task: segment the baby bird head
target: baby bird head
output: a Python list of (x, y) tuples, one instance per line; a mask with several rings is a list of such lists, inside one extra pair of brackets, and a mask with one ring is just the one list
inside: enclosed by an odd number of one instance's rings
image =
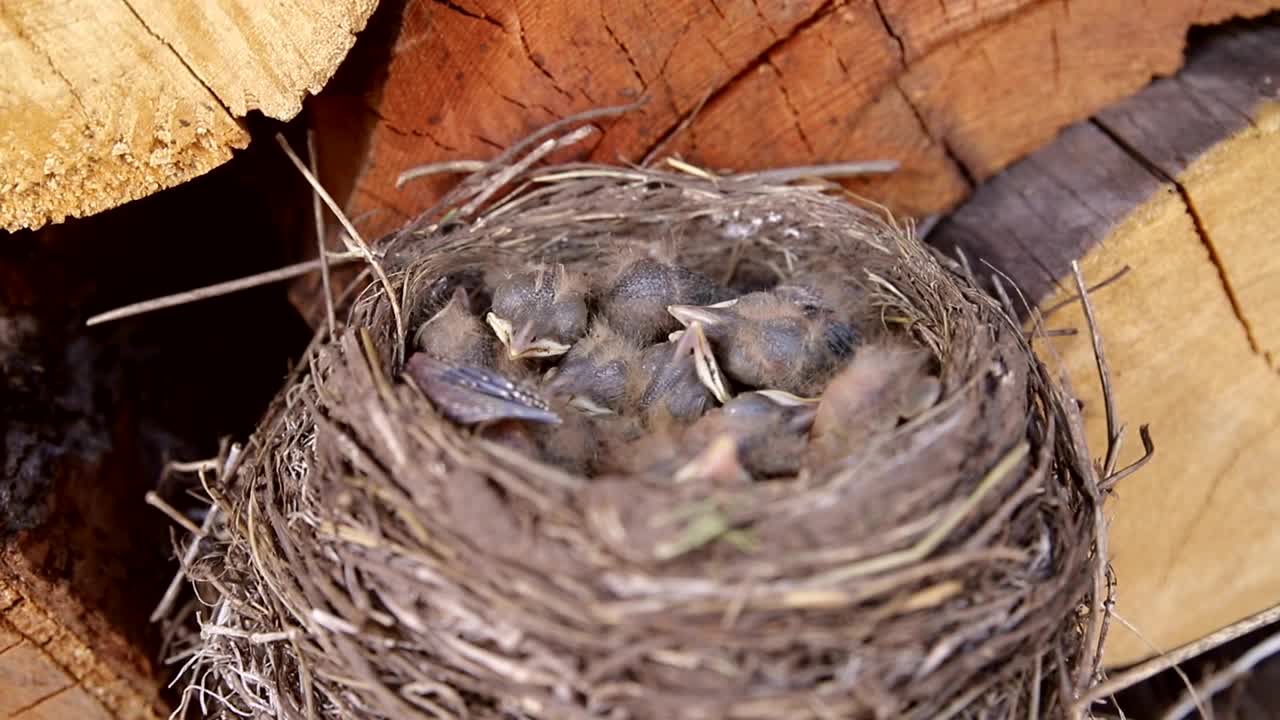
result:
[(478, 318), (473, 314), (467, 291), (459, 286), (454, 292), (449, 301), (420, 327), (415, 334), (414, 343), (418, 349), (436, 358), (465, 365), (483, 366), (489, 364), (492, 350), (492, 337)]
[(760, 390), (737, 395), (723, 406), (722, 411), (726, 418), (735, 424), (740, 424), (757, 429), (775, 430), (787, 434), (806, 434), (814, 421), (818, 404), (816, 399), (800, 397), (783, 391), (771, 390)]
[(706, 304), (723, 298), (726, 292), (707, 276), (682, 266), (665, 263), (651, 258), (643, 257), (626, 262), (605, 280), (605, 287), (599, 301), (601, 312), (618, 332), (641, 342), (651, 342), (680, 327), (665, 309), (672, 304)]
[(724, 372), (734, 380), (752, 387), (776, 389), (798, 394), (805, 394), (821, 384), (827, 372), (851, 355), (858, 342), (858, 336), (852, 326), (837, 319), (832, 312), (818, 305), (805, 302), (789, 293), (761, 291), (723, 302), (705, 306), (673, 305), (668, 311), (683, 324), (701, 323), (709, 340), (718, 353)]
[(625, 403), (629, 380), (629, 370), (639, 363), (642, 349), (602, 320), (592, 324), (591, 330), (568, 351), (546, 384), (549, 393), (573, 396), (572, 404), (585, 412), (593, 414), (620, 413)]
[(585, 281), (562, 264), (556, 263), (530, 271), (513, 274), (495, 287), (491, 310), (485, 319), (512, 359), (556, 357), (564, 354), (587, 331), (588, 319)]

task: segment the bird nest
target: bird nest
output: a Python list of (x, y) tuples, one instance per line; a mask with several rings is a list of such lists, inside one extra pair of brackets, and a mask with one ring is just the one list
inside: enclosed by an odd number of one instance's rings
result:
[[(202, 539), (184, 567), (198, 598), (190, 605), (200, 629), (187, 637), (184, 702), (220, 716), (307, 718), (868, 718), (1059, 717), (1095, 678), (1110, 582), (1099, 556), (1101, 494), (1083, 442), (1078, 409), (1037, 359), (1009, 308), (980, 291), (965, 264), (942, 258), (880, 210), (853, 201), (828, 182), (793, 183), (804, 171), (716, 177), (677, 163), (668, 170), (535, 163), (566, 142), (553, 139), (496, 160), (464, 181), (445, 203), (371, 253), (379, 268), (334, 337), (322, 332), (244, 450), (227, 457), (204, 486), (213, 502)], [(663, 255), (732, 287), (753, 289), (819, 275), (845, 282), (860, 352), (889, 344), (923, 355), (938, 390), (923, 406), (845, 441), (836, 428), (823, 457), (785, 476), (731, 483), (694, 474), (571, 470), (447, 419), (405, 372), (415, 332), (463, 287), (498, 263), (552, 261), (590, 271), (624, 251)], [(875, 387), (840, 401), (876, 405)]]

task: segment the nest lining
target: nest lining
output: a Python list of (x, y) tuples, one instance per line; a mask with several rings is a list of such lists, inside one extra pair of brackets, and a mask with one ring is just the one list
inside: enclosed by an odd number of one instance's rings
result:
[[(1099, 498), (1075, 407), (1031, 351), (1017, 323), (964, 272), (943, 262), (894, 221), (814, 186), (585, 165), (531, 169), (495, 165), (480, 174), (509, 187), (478, 214), (462, 206), (487, 186), (473, 181), (443, 221), (409, 228), (388, 245), (388, 285), (374, 284), (353, 304), (345, 331), (317, 343), (307, 365), (281, 393), (239, 460), (206, 485), (215, 509), (197, 559), (189, 565), (201, 632), (188, 637), (184, 698), (222, 716), (406, 718), (902, 718), (1062, 716), (1096, 672), (1100, 643)], [(767, 283), (800, 274), (840, 271), (867, 301), (859, 322), (864, 334), (903, 337), (927, 349), (937, 361), (944, 392), (935, 408), (878, 439), (869, 450), (821, 473), (736, 488), (678, 485), (641, 477), (584, 478), (475, 437), (440, 417), (418, 390), (400, 379), (405, 334), (443, 305), (454, 283), (494, 262), (533, 258), (589, 267), (628, 246), (650, 253), (658, 244), (691, 269)]]

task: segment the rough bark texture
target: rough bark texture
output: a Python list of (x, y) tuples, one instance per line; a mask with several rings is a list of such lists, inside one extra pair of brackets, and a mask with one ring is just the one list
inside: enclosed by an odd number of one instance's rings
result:
[(354, 214), (384, 211), (368, 220), (372, 233), (391, 228), (438, 197), (448, 180), (420, 181), (397, 192), (393, 183), (399, 171), (419, 163), (488, 156), (531, 130), (572, 112), (649, 97), (644, 108), (612, 124), (589, 153), (592, 159), (637, 161), (667, 139), (666, 150), (709, 167), (747, 169), (835, 160), (894, 158), (904, 165), (898, 174), (851, 186), (904, 212), (919, 215), (947, 209), (964, 197), (973, 185), (1050, 140), (1057, 130), (1144, 86), (1153, 75), (1168, 75), (1180, 65), (1187, 27), (1265, 11), (1278, 3), (1258, 0), (1180, 0), (1143, 4), (1107, 0), (958, 2), (926, 0), (831, 1), (703, 0), (595, 0), (585, 3), (409, 0), (381, 90), (368, 97), (368, 111), (376, 117), (367, 160), (348, 205)]
[[(1280, 392), (1275, 363), (1280, 344), (1280, 264), (1271, 241), (1280, 222), (1280, 25), (1240, 25), (1209, 40), (1193, 52), (1185, 70), (1065, 131), (1057, 141), (996, 177), (936, 230), (932, 240), (989, 262), (1016, 280), (1031, 301), (1050, 306), (1074, 293), (1068, 276), (1070, 260), (1080, 259), (1087, 278), (1096, 283), (1128, 265), (1128, 274), (1094, 295), (1120, 412), (1131, 427), (1122, 465), (1142, 454), (1135, 425), (1150, 422), (1158, 451), (1147, 469), (1125, 481), (1113, 506), (1112, 557), (1121, 582), (1117, 612), (1143, 634), (1142, 639), (1118, 623), (1112, 625), (1107, 660), (1119, 665), (1194, 639), (1274, 603), (1280, 588), (1274, 557), (1280, 549), (1280, 501), (1272, 490), (1279, 461)], [(1077, 390), (1085, 397), (1092, 447), (1100, 453), (1106, 438), (1103, 405), (1086, 334), (1052, 342)], [(1085, 327), (1075, 306), (1051, 317), (1054, 327)]]
[(376, 0), (256, 2), (252, 0), (67, 0), (21, 0), (0, 6), (0, 111), (0, 228), (15, 230), (90, 214), (189, 180), (228, 160), (233, 149), (244, 147), (249, 137), (237, 120), (253, 110), (283, 120), (298, 114), (304, 94), (317, 92), (334, 72), (376, 5)]

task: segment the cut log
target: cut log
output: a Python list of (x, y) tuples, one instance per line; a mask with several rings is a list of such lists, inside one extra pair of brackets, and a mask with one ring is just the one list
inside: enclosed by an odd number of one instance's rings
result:
[[(1150, 422), (1157, 452), (1141, 473), (1124, 480), (1108, 507), (1112, 520), (1111, 553), (1119, 581), (1117, 614), (1128, 623), (1112, 622), (1106, 657), (1110, 664), (1125, 664), (1192, 640), (1275, 603), (1280, 596), (1280, 500), (1275, 479), (1280, 463), (1280, 383), (1275, 362), (1280, 352), (1280, 259), (1272, 242), (1280, 220), (1280, 24), (1242, 25), (1214, 37), (1193, 52), (1183, 71), (1067, 130), (1053, 143), (992, 180), (935, 230), (932, 240), (990, 263), (1015, 281), (1031, 301), (1049, 308), (1073, 295), (1068, 263), (1078, 259), (1088, 280), (1098, 282), (1128, 266), (1128, 274), (1093, 295), (1113, 381), (1115, 402), (1130, 431), (1120, 467), (1142, 455), (1135, 426)], [(1050, 342), (1083, 402), (1092, 449), (1101, 452), (1106, 440), (1104, 409), (1088, 335), (1083, 333)], [(1085, 328), (1076, 304), (1051, 316), (1052, 327)]]
[[(183, 186), (97, 215), (3, 238), (0, 244), (0, 719), (163, 718), (168, 713), (160, 691), (176, 668), (157, 663), (161, 627), (147, 621), (175, 570), (168, 519), (144, 503), (145, 492), (157, 489), (164, 461), (212, 457), (220, 437), (245, 438), (308, 337), (304, 326), (288, 304), (284, 287), (265, 288), (107, 326), (84, 328), (87, 315), (122, 304), (284, 265), (294, 260), (261, 239), (302, 234), (310, 221), (309, 190), (272, 142), (259, 142), (220, 168)], [(166, 487), (166, 497), (175, 504), (189, 503), (185, 488)], [(228, 342), (243, 343), (252, 352), (227, 352)]]
[[(84, 642), (55, 622), (11, 585), (0, 580), (0, 660), (0, 717), (27, 720), (74, 718), (78, 720), (109, 720), (113, 718), (162, 718), (154, 682), (136, 677), (132, 668), (140, 666), (138, 658), (127, 652), (108, 660), (93, 652)], [(119, 644), (119, 639), (108, 636), (97, 640), (98, 644)]]
[(237, 120), (255, 109), (272, 118), (287, 119), (298, 113), (304, 94), (317, 92), (331, 76), (376, 5), (376, 0), (257, 2), (250, 0), (72, 0), (61, 2), (22, 0), (0, 6), (0, 110), (0, 228), (15, 230), (90, 214), (186, 181), (226, 161), (234, 148), (243, 148), (249, 139)]
[(1280, 7), (1274, 0), (1174, 0), (1144, 4), (1094, 0), (1054, 3), (1025, 0), (953, 3), (930, 0), (880, 0), (876, 2), (685, 0), (662, 4), (644, 0), (613, 0), (591, 3), (408, 0), (394, 52), (367, 107), (375, 122), (365, 167), (347, 204), (353, 215), (382, 210), (368, 221), (371, 235), (388, 230), (427, 206), (447, 187), (448, 180), (419, 181), (397, 192), (396, 174), (420, 163), (490, 157), (507, 144), (557, 118), (596, 107), (649, 98), (642, 108), (611, 123), (588, 154), (597, 161), (637, 161), (657, 148), (711, 168), (743, 170), (831, 161), (890, 158), (902, 162), (902, 170), (890, 176), (851, 183), (853, 188), (916, 217), (952, 208), (978, 182), (1050, 140), (1058, 129), (1178, 69), (1188, 27)]

